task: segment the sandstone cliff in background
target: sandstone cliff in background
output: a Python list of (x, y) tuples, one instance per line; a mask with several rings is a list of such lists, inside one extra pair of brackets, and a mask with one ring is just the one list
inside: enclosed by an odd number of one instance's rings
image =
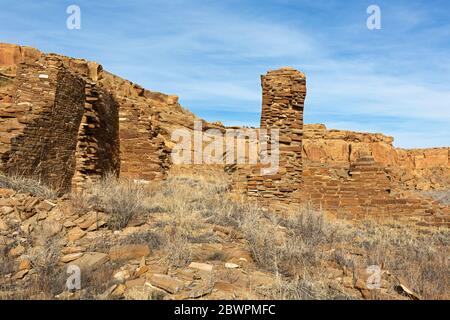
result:
[(303, 150), (305, 154), (305, 159), (316, 162), (320, 162), (348, 167), (355, 162), (360, 154), (371, 154), (375, 161), (386, 167), (390, 168), (393, 176), (409, 189), (426, 190), (434, 189), (441, 190), (450, 189), (450, 148), (406, 149), (395, 148), (393, 144), (394, 138), (378, 133), (374, 134), (337, 130), (328, 130), (323, 124), (313, 124), (304, 126), (304, 135)]

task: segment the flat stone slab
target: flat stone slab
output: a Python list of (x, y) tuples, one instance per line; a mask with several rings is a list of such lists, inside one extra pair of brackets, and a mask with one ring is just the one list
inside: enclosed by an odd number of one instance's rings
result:
[(180, 291), (184, 288), (184, 284), (185, 283), (180, 280), (171, 277), (167, 275), (159, 274), (153, 274), (150, 279), (150, 283), (154, 286), (162, 289), (170, 293), (174, 294)]
[(104, 253), (94, 252), (90, 252), (86, 253), (81, 257), (70, 263), (70, 264), (75, 265), (76, 265), (82, 269), (86, 269), (91, 270), (98, 268), (109, 260), (109, 256), (108, 255)]
[(148, 245), (138, 244), (131, 244), (125, 245), (115, 246), (111, 248), (109, 253), (111, 260), (115, 261), (120, 260), (127, 260), (136, 259), (148, 256), (150, 252)]

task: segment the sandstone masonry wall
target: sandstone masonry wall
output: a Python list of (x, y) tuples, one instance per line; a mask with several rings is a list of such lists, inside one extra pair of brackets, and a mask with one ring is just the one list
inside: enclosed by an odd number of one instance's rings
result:
[(165, 146), (163, 138), (159, 134), (158, 119), (158, 115), (153, 113), (147, 106), (141, 106), (131, 103), (126, 103), (121, 106), (120, 113), (120, 128), (119, 132), (121, 156), (121, 175), (135, 179), (149, 181), (157, 179), (162, 179), (165, 175), (169, 165), (169, 160), (170, 150)]
[[(303, 126), (303, 107), (306, 91), (305, 78), (300, 72), (289, 69), (274, 70), (262, 77), (263, 101), (261, 120), (261, 129), (280, 129), (280, 167), (278, 173), (271, 175), (260, 175), (261, 165), (234, 165), (234, 188), (238, 194), (242, 193), (266, 207), (281, 212), (285, 212), (297, 208), (299, 204), (307, 203), (343, 218), (359, 219), (364, 217), (398, 219), (408, 219), (420, 224), (450, 226), (450, 208), (429, 199), (405, 192), (399, 177), (399, 167), (392, 166), (405, 160), (412, 153), (398, 155), (392, 145), (393, 139), (384, 135), (335, 130), (328, 130), (322, 125), (313, 125)], [(424, 160), (424, 167), (435, 165), (447, 166), (447, 153), (425, 150), (422, 158), (432, 159), (427, 164)], [(413, 159), (420, 159), (421, 151), (416, 151)], [(259, 144), (264, 144), (267, 139), (263, 139)], [(417, 161), (412, 165), (417, 169)], [(305, 158), (302, 162), (302, 152)]]
[(1, 160), (2, 170), (8, 173), (34, 177), (61, 191), (70, 189), (71, 178), (75, 168), (75, 150), (78, 130), (83, 112), (84, 90), (84, 81), (74, 75), (65, 68), (59, 60), (52, 57), (47, 57), (34, 64), (20, 64), (17, 71), (16, 86), (16, 92), (13, 104), (5, 109), (13, 111), (14, 117), (10, 118), (10, 124), (13, 124), (13, 130), (9, 127), (2, 127), (0, 130), (6, 130), (5, 134), (9, 139), (3, 141)]
[[(261, 169), (265, 168), (264, 164), (254, 165), (238, 165), (235, 175), (235, 188), (250, 197), (256, 197), (262, 202), (270, 206), (280, 203), (288, 204), (297, 200), (292, 195), (301, 188), (302, 178), (302, 146), (303, 110), (306, 93), (306, 77), (300, 72), (290, 68), (283, 68), (278, 70), (270, 71), (265, 75), (261, 77), (263, 96), (262, 100), (261, 129), (267, 129), (268, 135), (263, 141), (259, 141), (262, 148), (271, 151), (271, 130), (279, 129), (279, 170), (272, 174), (262, 174)], [(266, 156), (261, 152), (260, 158)], [(267, 143), (267, 148), (263, 145)]]
[[(157, 119), (160, 112), (170, 114), (169, 122), (173, 120), (187, 121), (183, 117), (186, 112), (179, 106), (177, 97), (149, 91), (129, 81), (122, 79), (103, 70), (102, 66), (94, 62), (52, 54), (43, 54), (35, 49), (0, 43), (0, 170), (36, 177), (62, 191), (82, 188), (86, 182), (98, 179), (108, 172), (113, 172), (124, 177), (140, 180), (164, 179), (170, 162), (170, 151), (166, 145), (168, 140), (162, 136), (169, 133), (163, 127), (168, 127), (167, 120), (161, 124)], [(38, 74), (45, 74), (41, 79)], [(33, 156), (23, 157), (29, 154)]]
[(84, 112), (78, 135), (78, 141), (76, 155), (77, 166), (75, 174), (72, 181), (72, 186), (76, 189), (82, 189), (87, 180), (94, 181), (100, 179), (105, 173), (120, 174), (120, 153), (119, 140), (118, 105), (109, 92), (99, 88), (92, 83), (87, 83), (85, 89), (86, 100), (84, 104)]
[(304, 126), (303, 157), (307, 160), (306, 165), (316, 162), (337, 167), (349, 168), (362, 154), (371, 154), (376, 162), (385, 167), (389, 167), (392, 172), (392, 177), (401, 183), (401, 187), (410, 190), (445, 190), (450, 188), (450, 148), (408, 149), (398, 149), (393, 146), (393, 138), (379, 133), (364, 133), (340, 130), (328, 130), (323, 124), (310, 124)]
[(304, 183), (300, 196), (303, 202), (308, 202), (317, 207), (336, 214), (340, 218), (360, 219), (369, 217), (399, 220), (406, 219), (425, 225), (443, 225), (450, 226), (450, 207), (438, 203), (430, 199), (422, 198), (414, 194), (400, 192), (400, 188), (388, 169), (375, 161), (371, 155), (363, 155), (350, 166), (349, 171), (341, 167), (331, 166), (318, 163), (308, 163), (304, 170)]

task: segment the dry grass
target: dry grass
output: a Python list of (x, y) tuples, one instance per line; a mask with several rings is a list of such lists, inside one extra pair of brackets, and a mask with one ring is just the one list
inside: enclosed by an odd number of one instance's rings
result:
[(192, 260), (192, 254), (191, 249), (189, 243), (186, 238), (179, 234), (174, 234), (169, 240), (166, 245), (165, 249), (167, 253), (165, 260), (169, 266), (177, 268), (181, 268), (187, 266)]
[(94, 270), (85, 270), (82, 274), (82, 290), (81, 299), (97, 299), (98, 295), (102, 294), (104, 292), (113, 285), (114, 281), (113, 275), (116, 270), (118, 266), (114, 263), (108, 262)]
[(374, 223), (366, 223), (361, 240), (356, 243), (367, 252), (367, 265), (379, 265), (395, 274), (400, 280), (405, 285), (412, 289), (423, 298), (428, 299), (438, 299), (449, 298), (448, 294), (450, 287), (449, 279), (450, 273), (448, 254), (448, 250), (450, 243), (450, 232), (445, 229), (436, 229), (424, 233), (414, 229), (414, 227), (401, 225), (381, 226)]
[[(159, 185), (149, 201), (163, 209), (168, 216), (168, 223), (177, 235), (177, 239), (168, 243), (179, 244), (169, 247), (173, 251), (172, 265), (185, 265), (189, 259), (182, 254), (188, 255), (188, 239), (202, 231), (205, 223), (216, 224), (231, 228), (243, 235), (255, 261), (260, 267), (270, 271), (279, 276), (280, 282), (272, 292), (276, 297), (318, 299), (347, 299), (351, 297), (341, 291), (331, 290), (323, 280), (323, 269), (329, 263), (335, 263), (351, 270), (376, 264), (392, 273), (423, 298), (432, 299), (442, 299), (449, 290), (448, 257), (449, 233), (445, 230), (437, 230), (425, 235), (407, 225), (388, 226), (375, 223), (355, 224), (327, 219), (324, 213), (307, 206), (288, 218), (282, 219), (251, 204), (240, 204), (230, 201), (225, 195), (228, 188), (226, 180), (215, 177), (195, 177), (184, 176), (170, 178)], [(358, 261), (345, 255), (354, 248), (361, 249), (366, 253)], [(329, 250), (336, 247), (345, 249)]]
[(92, 208), (103, 211), (109, 215), (108, 225), (113, 229), (117, 230), (126, 227), (133, 217), (139, 214), (146, 214), (150, 208), (146, 208), (144, 200), (149, 196), (148, 190), (143, 184), (137, 183), (130, 179), (119, 179), (113, 174), (108, 174), (99, 181), (94, 183), (89, 183), (84, 191), (73, 195), (73, 201), (80, 205), (78, 210), (82, 211), (86, 211)]
[(10, 249), (11, 249), (12, 245), (5, 245), (0, 247), (0, 276), (3, 277), (14, 272), (16, 263), (14, 258), (13, 258), (8, 254)]
[(120, 244), (147, 244), (150, 249), (155, 250), (162, 248), (167, 242), (166, 237), (160, 233), (155, 232), (150, 230), (144, 231), (136, 233), (132, 233), (120, 241)]
[(18, 175), (6, 175), (0, 172), (0, 188), (8, 188), (16, 191), (20, 193), (28, 193), (34, 196), (47, 199), (56, 199), (58, 195), (56, 191), (45, 185), (45, 184), (38, 180), (28, 178)]
[(60, 293), (64, 290), (66, 277), (65, 270), (59, 266), (60, 252), (60, 246), (57, 239), (48, 239), (43, 246), (38, 248), (32, 256), (30, 256), (30, 260), (35, 273), (32, 278), (32, 285), (31, 287), (35, 293), (42, 293), (46, 299), (52, 299), (55, 295)]
[(270, 299), (281, 300), (314, 300), (318, 299), (329, 300), (351, 300), (356, 298), (343, 293), (344, 292), (334, 290), (328, 286), (325, 282), (321, 282), (316, 279), (311, 281), (304, 279), (299, 280), (277, 277), (272, 286), (268, 288), (263, 288), (258, 290), (262, 295), (266, 296)]
[[(82, 193), (73, 196), (85, 204), (79, 211), (100, 210), (109, 214), (108, 226), (113, 229), (122, 229), (135, 217), (144, 216), (152, 221), (152, 229), (127, 236), (112, 243), (147, 243), (151, 249), (162, 251), (165, 262), (172, 268), (183, 268), (193, 260), (193, 244), (221, 242), (211, 230), (214, 225), (219, 225), (233, 231), (227, 241), (238, 241), (248, 248), (258, 268), (272, 272), (276, 280), (273, 286), (262, 291), (265, 296), (276, 299), (348, 299), (357, 297), (338, 287), (330, 286), (324, 272), (331, 264), (353, 272), (371, 265), (378, 265), (398, 277), (399, 281), (425, 299), (448, 299), (449, 281), (448, 248), (450, 244), (449, 230), (427, 229), (428, 234), (407, 225), (392, 224), (386, 225), (368, 221), (352, 224), (347, 222), (328, 219), (324, 213), (307, 206), (285, 219), (249, 203), (236, 203), (226, 198), (229, 187), (227, 176), (175, 176), (161, 182), (144, 185), (109, 175), (99, 182), (91, 185)], [(51, 279), (52, 271), (57, 270), (56, 245), (50, 250), (48, 241), (40, 257), (33, 260), (33, 265), (39, 280), (35, 285), (38, 289), (51, 295), (60, 289), (58, 279)], [(104, 270), (87, 275), (87, 296), (94, 297), (96, 292), (104, 290), (109, 283), (113, 266), (106, 265)], [(216, 252), (208, 260), (223, 260), (224, 256)], [(3, 272), (11, 270), (3, 253)], [(355, 256), (348, 253), (356, 249), (362, 252)], [(102, 243), (107, 247), (110, 240), (102, 239)]]

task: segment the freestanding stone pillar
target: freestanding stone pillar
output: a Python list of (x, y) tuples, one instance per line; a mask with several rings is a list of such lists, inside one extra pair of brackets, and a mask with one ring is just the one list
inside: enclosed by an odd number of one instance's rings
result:
[(304, 74), (292, 68), (283, 68), (278, 70), (270, 71), (265, 75), (261, 76), (262, 84), (262, 100), (261, 129), (279, 129), (280, 138), (279, 163), (281, 179), (278, 181), (279, 187), (279, 192), (290, 193), (300, 189), (302, 178), (302, 147), (303, 125), (303, 115), (304, 103), (306, 95), (306, 78)]
[[(265, 75), (261, 76), (262, 86), (262, 100), (261, 129), (263, 134), (260, 141), (260, 160), (265, 158), (270, 149), (270, 157), (278, 156), (278, 170), (271, 169), (266, 171), (267, 167), (264, 161), (256, 165), (238, 165), (234, 180), (234, 187), (237, 192), (244, 193), (250, 198), (257, 198), (260, 204), (277, 211), (286, 211), (288, 205), (292, 203), (298, 203), (300, 199), (296, 194), (302, 188), (302, 148), (303, 126), (303, 111), (306, 94), (306, 79), (303, 73), (291, 68), (283, 68), (278, 70), (270, 71)], [(274, 129), (279, 130), (279, 144), (278, 149), (273, 146), (272, 134)]]

